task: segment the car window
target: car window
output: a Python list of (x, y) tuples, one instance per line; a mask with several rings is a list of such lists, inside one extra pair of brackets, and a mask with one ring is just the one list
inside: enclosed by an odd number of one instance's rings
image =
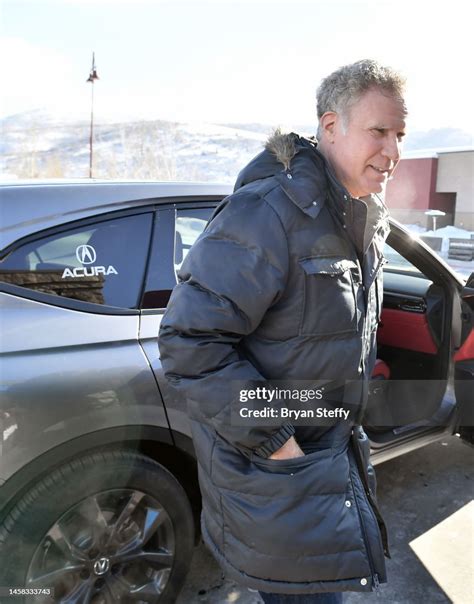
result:
[(144, 276), (152, 222), (152, 213), (147, 213), (89, 224), (39, 239), (21, 246), (9, 254), (0, 264), (0, 280), (36, 291), (97, 304), (125, 308), (136, 308), (141, 291)]
[(155, 224), (152, 249), (141, 307), (143, 309), (161, 309), (166, 307), (173, 289), (177, 282), (177, 273), (190, 249), (205, 227), (214, 210), (213, 206), (185, 209), (164, 208), (157, 211), (157, 217)]
[(204, 229), (213, 211), (213, 208), (202, 208), (198, 209), (188, 209), (178, 210), (176, 214), (175, 229), (174, 266), (177, 273), (190, 249)]
[(403, 271), (412, 271), (416, 273), (421, 274), (419, 270), (409, 261), (405, 258), (398, 252), (385, 242), (383, 254), (386, 260), (385, 269), (391, 269), (395, 271), (398, 269), (403, 269)]

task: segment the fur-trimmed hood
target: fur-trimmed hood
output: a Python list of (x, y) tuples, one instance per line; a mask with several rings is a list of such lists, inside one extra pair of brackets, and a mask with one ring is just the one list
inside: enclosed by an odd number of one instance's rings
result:
[(265, 148), (269, 153), (273, 154), (277, 161), (283, 164), (285, 170), (289, 170), (291, 161), (297, 152), (295, 142), (297, 137), (294, 133), (284, 134), (278, 127), (272, 134), (266, 143)]
[(236, 190), (247, 184), (256, 180), (267, 178), (292, 169), (295, 157), (304, 150), (309, 151), (315, 160), (320, 162), (324, 160), (319, 152), (314, 153), (317, 147), (316, 139), (308, 139), (300, 136), (293, 132), (283, 134), (279, 128), (274, 131), (266, 142), (264, 150), (251, 161), (239, 174), (237, 178), (234, 190)]

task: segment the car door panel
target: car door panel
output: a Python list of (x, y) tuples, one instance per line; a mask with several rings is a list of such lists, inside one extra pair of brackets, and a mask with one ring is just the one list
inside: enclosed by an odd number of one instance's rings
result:
[(437, 349), (428, 325), (426, 314), (389, 308), (385, 308), (382, 312), (381, 323), (379, 324), (377, 340), (379, 345), (383, 345), (395, 347), (428, 354), (436, 354)]
[(24, 298), (1, 294), (2, 314), (4, 321), (2, 367), (9, 379), (2, 392), (5, 429), (8, 433), (3, 443), (1, 478), (6, 479), (21, 467), (49, 450), (75, 438), (100, 430), (122, 426), (150, 425), (167, 426), (166, 416), (162, 405), (157, 403), (157, 387), (146, 358), (137, 341), (139, 315), (98, 315), (45, 304)]
[(405, 442), (428, 430), (443, 432), (456, 405), (449, 386), (450, 364), (450, 296), (454, 295), (449, 284), (439, 278), (435, 259), (427, 255), (420, 260), (424, 252), (412, 239), (407, 237), (394, 226), (388, 240), (388, 264), (384, 270), (384, 294), (382, 315), (377, 334), (378, 357), (386, 363), (390, 371), (390, 379), (381, 383), (379, 379), (371, 384), (366, 423), (373, 444), (382, 449), (388, 444), (403, 447)]
[(165, 410), (168, 424), (172, 430), (186, 435), (191, 437), (191, 429), (189, 420), (187, 415), (186, 402), (174, 389), (170, 387), (164, 375), (159, 355), (158, 342), (158, 334), (162, 313), (155, 313), (151, 312), (142, 314), (140, 322), (140, 343), (146, 356), (158, 386), (161, 399), (164, 403)]
[(470, 360), (474, 360), (474, 331), (472, 329), (467, 338), (459, 349), (456, 353), (454, 359), (457, 362)]
[(436, 354), (443, 338), (444, 320), (444, 294), (440, 287), (421, 275), (401, 274), (387, 272), (384, 276), (385, 288), (382, 315), (378, 330), (377, 340), (380, 345), (390, 346), (427, 354)]

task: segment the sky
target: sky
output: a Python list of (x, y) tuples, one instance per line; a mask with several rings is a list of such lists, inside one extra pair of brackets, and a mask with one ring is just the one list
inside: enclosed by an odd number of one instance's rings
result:
[(0, 0), (0, 54), (2, 81), (0, 96), (0, 118), (41, 107), (60, 116), (89, 119), (92, 85), (86, 83), (94, 50), (99, 80), (94, 85), (94, 119), (158, 119), (207, 122), (255, 122), (284, 126), (316, 123), (315, 92), (319, 81), (339, 66), (364, 58), (374, 58), (403, 72), (407, 79), (408, 126), (415, 129), (451, 127), (474, 133), (472, 102), (473, 94), (470, 41), (472, 36), (467, 2), (456, 0), (365, 0), (242, 0), (238, 1), (124, 0)]

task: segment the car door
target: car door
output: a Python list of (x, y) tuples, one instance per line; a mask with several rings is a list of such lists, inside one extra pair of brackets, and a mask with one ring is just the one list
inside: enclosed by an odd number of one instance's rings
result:
[(191, 433), (185, 402), (167, 383), (161, 365), (157, 340), (160, 322), (174, 287), (177, 282), (177, 273), (185, 257), (192, 245), (204, 229), (217, 203), (217, 200), (189, 200), (191, 201), (159, 207), (156, 214), (153, 242), (148, 271), (141, 306), (139, 336), (140, 342), (151, 366), (160, 390), (175, 443), (191, 451), (192, 447), (189, 440)]
[(2, 304), (3, 333), (2, 342), (2, 372), (8, 379), (2, 394), (2, 413), (7, 437), (3, 444), (1, 478), (6, 479), (31, 461), (52, 449), (98, 435), (97, 444), (103, 445), (115, 438), (126, 440), (127, 434), (122, 428), (135, 426), (139, 434), (143, 424), (164, 425), (170, 441), (168, 426), (163, 408), (156, 404), (157, 386), (138, 340), (139, 311), (138, 304), (142, 290), (154, 214), (148, 210), (85, 220), (35, 234), (13, 246), (1, 262), (0, 279), (3, 283)]
[[(378, 331), (378, 357), (388, 366), (388, 374), (380, 382), (377, 377), (372, 383), (367, 415), (364, 424), (371, 441), (375, 461), (382, 461), (438, 439), (443, 434), (453, 432), (459, 424), (460, 410), (472, 409), (468, 402), (468, 391), (472, 392), (472, 372), (464, 371), (461, 387), (458, 379), (454, 380), (455, 365), (463, 364), (463, 369), (472, 369), (472, 362), (466, 356), (472, 356), (472, 345), (466, 344), (459, 350), (472, 330), (472, 315), (461, 301), (463, 294), (462, 280), (426, 245), (413, 236), (394, 220), (384, 253), (388, 262), (384, 267), (384, 295), (382, 315)], [(466, 424), (466, 411), (462, 415)]]

